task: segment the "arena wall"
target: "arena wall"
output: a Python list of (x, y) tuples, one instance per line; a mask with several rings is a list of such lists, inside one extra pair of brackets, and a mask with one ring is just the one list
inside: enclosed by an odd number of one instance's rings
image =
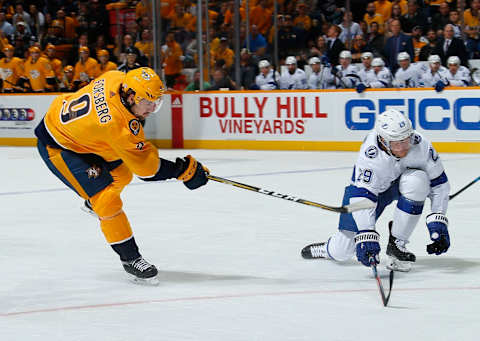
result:
[[(352, 151), (357, 150), (365, 134), (374, 127), (375, 115), (389, 108), (395, 108), (407, 113), (412, 121), (416, 130), (428, 136), (440, 152), (480, 153), (480, 105), (479, 88), (450, 88), (440, 93), (427, 89), (376, 89), (359, 94), (351, 90), (259, 91), (250, 92), (234, 91), (172, 93), (166, 96), (160, 112), (152, 116), (146, 124), (146, 135), (160, 148), (251, 149), (276, 150), (328, 150)], [(0, 95), (0, 145), (35, 145), (33, 130), (56, 95)]]

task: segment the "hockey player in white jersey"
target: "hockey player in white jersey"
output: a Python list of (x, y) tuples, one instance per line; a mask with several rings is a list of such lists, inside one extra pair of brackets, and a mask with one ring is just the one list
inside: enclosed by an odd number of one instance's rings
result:
[(278, 82), (280, 78), (279, 73), (273, 70), (268, 60), (261, 60), (258, 65), (260, 72), (256, 77), (255, 82), (256, 86), (261, 90), (273, 90), (278, 89)]
[(370, 52), (363, 52), (361, 56), (362, 65), (359, 70), (358, 73), (359, 79), (360, 77), (360, 82), (367, 84), (374, 80), (375, 79), (374, 72), (373, 68), (371, 64), (373, 59), (373, 54)]
[(339, 56), (340, 64), (336, 66), (331, 69), (332, 74), (336, 77), (335, 82), (337, 88), (355, 88), (356, 84), (360, 81), (360, 79), (357, 72), (357, 68), (351, 64), (352, 57), (350, 51), (344, 49)]
[(367, 88), (387, 88), (391, 87), (392, 80), (392, 76), (390, 70), (385, 67), (384, 61), (380, 58), (374, 58), (371, 63), (373, 70), (373, 74), (368, 78), (366, 83), (362, 82), (358, 83), (356, 87), (357, 92), (361, 93)]
[(447, 79), (446, 81), (447, 73), (447, 69), (441, 65), (441, 58), (437, 55), (432, 55), (428, 57), (429, 69), (425, 72), (420, 75), (419, 84), (420, 87), (434, 87), (437, 92), (442, 91), (447, 84)]
[(306, 76), (305, 72), (302, 70), (297, 68), (297, 62), (295, 56), (288, 56), (285, 63), (287, 65), (288, 71), (281, 74), (280, 81), (280, 89), (306, 89), (308, 88)]
[(335, 78), (331, 72), (330, 65), (327, 63), (321, 63), (321, 60), (317, 57), (313, 57), (309, 59), (309, 64), (312, 70), (312, 72), (309, 77), (308, 82), (309, 89), (335, 89)]
[(370, 202), (373, 207), (349, 213), (342, 213), (339, 220), (338, 231), (325, 242), (310, 244), (301, 250), (302, 257), (308, 259), (320, 258), (341, 261), (349, 260), (356, 253), (357, 259), (366, 266), (379, 263), (379, 234), (376, 230), (376, 222), (386, 207), (397, 199), (397, 204), (394, 210), (393, 219), (389, 224), (390, 234), (386, 252), (389, 257), (387, 268), (400, 271), (409, 271), (417, 256), (405, 249), (410, 237), (421, 216), (426, 198), (431, 198), (431, 212), (426, 218), (426, 224), (432, 243), (427, 245), (427, 253), (439, 255), (446, 252), (450, 245), (447, 214), (450, 186), (439, 156), (428, 140), (420, 134), (414, 131), (410, 120), (397, 110), (391, 109), (377, 116), (375, 130), (369, 133), (362, 144), (354, 167), (350, 185), (346, 187), (343, 199), (343, 205), (364, 201)]
[(419, 84), (419, 79), (422, 71), (427, 71), (421, 69), (420, 65), (412, 64), (410, 62), (410, 55), (406, 52), (400, 52), (397, 57), (398, 64), (401, 67), (397, 69), (393, 82), (393, 86), (400, 88), (416, 88)]
[(447, 61), (448, 70), (446, 74), (446, 79), (448, 83), (445, 85), (463, 87), (471, 85), (471, 80), (470, 73), (469, 69), (461, 65), (459, 57), (455, 56), (450, 56)]

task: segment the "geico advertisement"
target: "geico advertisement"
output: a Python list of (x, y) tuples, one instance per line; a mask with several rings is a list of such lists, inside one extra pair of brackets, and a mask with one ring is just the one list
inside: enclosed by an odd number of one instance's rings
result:
[(399, 91), (394, 89), (385, 91), (368, 91), (359, 95), (355, 91), (325, 92), (280, 92), (238, 93), (234, 92), (214, 93), (184, 94), (184, 139), (238, 139), (332, 141), (361, 141), (367, 131), (374, 128), (376, 115), (390, 108), (398, 109), (409, 116), (415, 128), (437, 141), (478, 140), (480, 127), (480, 98), (477, 98), (478, 89), (450, 90), (438, 93), (432, 90), (423, 90)]
[(0, 137), (13, 137), (30, 138), (34, 137), (33, 130), (43, 117), (46, 111), (55, 97), (50, 95), (33, 96), (23, 95), (2, 95), (0, 98)]

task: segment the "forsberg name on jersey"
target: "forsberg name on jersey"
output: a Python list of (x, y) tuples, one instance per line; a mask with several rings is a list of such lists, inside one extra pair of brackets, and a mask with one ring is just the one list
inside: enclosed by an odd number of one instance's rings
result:
[(96, 111), (101, 123), (105, 123), (109, 122), (112, 118), (110, 114), (109, 108), (106, 102), (105, 95), (105, 79), (104, 78), (94, 81), (93, 92), (94, 102)]

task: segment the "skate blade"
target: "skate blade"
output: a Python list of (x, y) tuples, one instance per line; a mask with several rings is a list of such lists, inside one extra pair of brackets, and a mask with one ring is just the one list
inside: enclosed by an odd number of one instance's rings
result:
[(83, 205), (83, 206), (80, 207), (80, 208), (83, 212), (87, 213), (93, 217), (97, 219), (98, 219), (98, 216), (94, 211)]
[(129, 278), (129, 280), (135, 284), (139, 285), (150, 286), (157, 286), (161, 283), (160, 282), (157, 276), (150, 278), (145, 279), (139, 278), (135, 276), (128, 274)]
[(402, 272), (409, 272), (412, 268), (413, 263), (411, 262), (404, 261), (400, 261), (394, 258), (390, 257), (389, 258), (388, 262), (385, 267), (389, 270), (397, 271)]

